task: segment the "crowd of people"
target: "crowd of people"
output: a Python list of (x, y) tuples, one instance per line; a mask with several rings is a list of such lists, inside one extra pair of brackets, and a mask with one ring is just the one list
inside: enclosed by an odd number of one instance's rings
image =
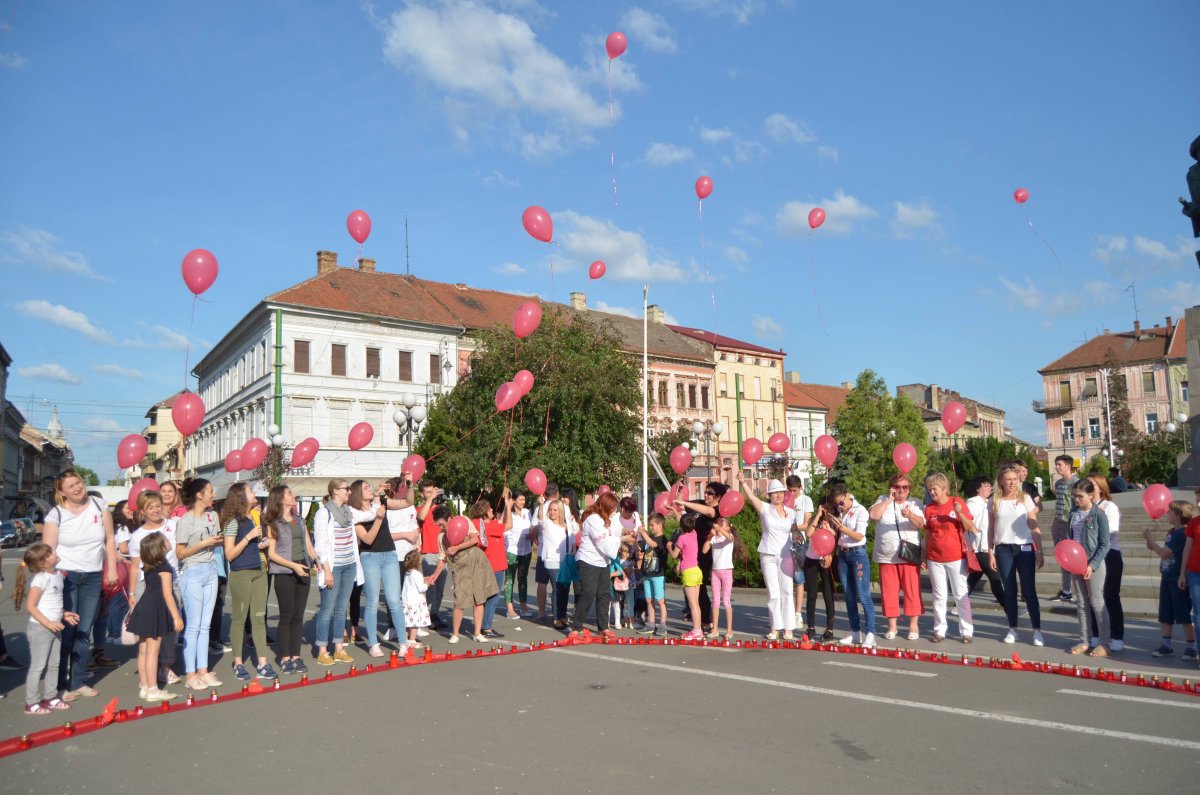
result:
[[(99, 695), (88, 682), (94, 669), (119, 666), (105, 654), (106, 643), (138, 644), (139, 696), (149, 702), (175, 699), (174, 685), (203, 692), (224, 684), (209, 666), (213, 655), (232, 654), (230, 677), (243, 682), (306, 673), (306, 658), (323, 667), (354, 662), (353, 648), (361, 643), (370, 658), (385, 657), (381, 640), (419, 651), (430, 632), (443, 631), (452, 645), (466, 637), (479, 644), (502, 638), (496, 616), (542, 622), (565, 633), (581, 633), (589, 619), (603, 636), (625, 628), (660, 637), (667, 636), (666, 580), (673, 566), (685, 597), (685, 640), (713, 639), (734, 634), (733, 571), (751, 555), (719, 505), (729, 489), (738, 489), (758, 515), (762, 532), (756, 551), (765, 587), (770, 639), (791, 639), (804, 632), (825, 643), (835, 640), (835, 577), (844, 594), (849, 632), (836, 642), (867, 647), (898, 637), (903, 616), (908, 640), (918, 640), (925, 607), (921, 575), (927, 572), (934, 616), (929, 641), (942, 644), (950, 637), (950, 614), (956, 615), (958, 640), (969, 645), (976, 634), (970, 596), (983, 578), (1007, 617), (1007, 645), (1019, 639), (1019, 602), (1023, 600), (1034, 646), (1045, 645), (1034, 575), (1045, 561), (1040, 498), (1028, 491), (1020, 462), (1005, 462), (993, 478), (975, 477), (957, 497), (941, 472), (924, 479), (925, 502), (914, 498), (912, 479), (898, 473), (868, 508), (839, 480), (827, 481), (816, 505), (796, 477), (770, 481), (761, 495), (742, 474), (706, 483), (701, 500), (678, 499), (643, 523), (636, 499), (605, 492), (579, 499), (575, 491), (549, 482), (540, 496), (502, 492), (495, 503), (480, 498), (458, 519), (435, 483), (396, 477), (374, 486), (364, 480), (331, 480), (325, 498), (305, 515), (288, 485), (275, 486), (262, 505), (247, 483), (234, 483), (217, 503), (213, 485), (204, 479), (165, 483), (109, 510), (71, 470), (55, 480), (57, 506), (45, 518), (43, 540), (26, 548), (12, 598), (29, 616), (25, 712), (36, 715), (69, 709), (73, 700)], [(1122, 649), (1120, 514), (1103, 476), (1076, 477), (1069, 456), (1055, 459), (1058, 478), (1050, 538), (1078, 540), (1088, 559), (1084, 572), (1065, 576), (1056, 599), (1075, 601), (1079, 636), (1068, 652), (1101, 657)], [(1174, 627), (1183, 626), (1185, 659), (1195, 661), (1200, 584), (1200, 520), (1194, 503), (1175, 501), (1167, 514), (1172, 528), (1160, 542), (1146, 529), (1143, 541), (1161, 560), (1159, 657), (1172, 655)], [(304, 649), (304, 617), (314, 585), (319, 595), (309, 655)], [(876, 618), (871, 562), (876, 563), (885, 628)], [(821, 529), (834, 534), (836, 549), (818, 549), (813, 536)], [(279, 607), (272, 638), (266, 623), (269, 591)], [(452, 601), (448, 622), (441, 612), (447, 583)], [(817, 595), (824, 601), (823, 630), (816, 621)], [(17, 665), (2, 647), (0, 665)], [(222, 617), (230, 601), (228, 634)]]

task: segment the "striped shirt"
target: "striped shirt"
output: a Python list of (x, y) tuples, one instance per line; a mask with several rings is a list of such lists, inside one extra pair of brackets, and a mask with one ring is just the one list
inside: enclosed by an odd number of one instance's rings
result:
[(333, 539), (334, 553), (333, 566), (353, 565), (355, 561), (355, 547), (357, 543), (356, 534), (353, 526), (343, 528), (335, 527)]

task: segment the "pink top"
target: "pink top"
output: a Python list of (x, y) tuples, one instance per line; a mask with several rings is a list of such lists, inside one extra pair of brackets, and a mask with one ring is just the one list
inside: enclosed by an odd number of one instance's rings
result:
[(698, 566), (698, 542), (695, 530), (681, 534), (676, 541), (676, 546), (680, 551), (680, 560), (679, 569), (681, 572)]

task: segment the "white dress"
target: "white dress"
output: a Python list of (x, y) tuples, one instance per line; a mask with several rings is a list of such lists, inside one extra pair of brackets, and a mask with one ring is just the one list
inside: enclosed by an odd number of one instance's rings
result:
[(405, 577), (402, 592), (402, 599), (405, 622), (406, 627), (415, 628), (429, 627), (431, 623), (429, 608), (425, 596), (427, 586), (420, 569), (407, 572)]

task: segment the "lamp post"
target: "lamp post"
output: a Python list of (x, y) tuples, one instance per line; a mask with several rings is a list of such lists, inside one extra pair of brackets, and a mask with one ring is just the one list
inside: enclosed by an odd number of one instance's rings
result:
[(405, 408), (394, 410), (393, 419), (398, 426), (401, 439), (406, 449), (411, 450), (412, 446), (412, 437), (419, 429), (420, 424), (426, 419), (427, 413), (426, 406), (418, 404), (415, 396), (411, 393), (405, 393), (400, 400)]
[(706, 462), (709, 469), (709, 480), (715, 479), (713, 462), (711, 456), (711, 443), (719, 437), (725, 430), (724, 425), (720, 422), (708, 422), (697, 420), (692, 425), (693, 434), (696, 439), (704, 441)]

